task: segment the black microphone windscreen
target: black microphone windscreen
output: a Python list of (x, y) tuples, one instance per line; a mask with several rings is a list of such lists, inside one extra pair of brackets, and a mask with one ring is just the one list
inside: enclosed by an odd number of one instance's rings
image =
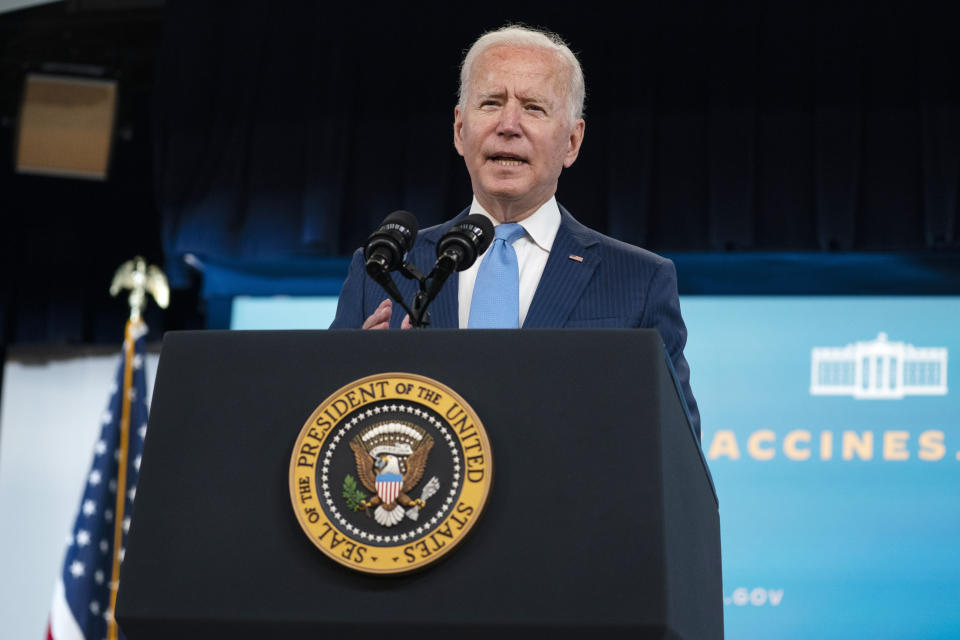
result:
[(401, 231), (405, 241), (404, 251), (409, 251), (412, 247), (416, 239), (419, 229), (418, 221), (412, 213), (404, 210), (398, 210), (391, 213), (384, 219), (377, 232), (400, 228), (406, 231)]
[(478, 239), (477, 246), (477, 254), (481, 255), (485, 252), (492, 242), (494, 237), (494, 228), (492, 223), (487, 217), (480, 214), (471, 214), (464, 221), (478, 226), (481, 232)]
[(487, 217), (479, 214), (472, 214), (456, 224), (442, 236), (437, 245), (437, 252), (438, 260), (445, 255), (455, 261), (455, 271), (462, 271), (473, 265), (476, 260), (491, 244), (494, 234), (493, 225)]
[(399, 210), (388, 215), (377, 229), (367, 240), (364, 246), (363, 254), (367, 264), (367, 271), (372, 274), (391, 271), (399, 267), (404, 255), (413, 247), (418, 231), (418, 224), (414, 215), (407, 211)]

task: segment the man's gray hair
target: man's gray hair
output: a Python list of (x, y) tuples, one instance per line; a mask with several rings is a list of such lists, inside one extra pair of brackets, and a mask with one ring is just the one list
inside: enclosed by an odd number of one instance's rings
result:
[(583, 117), (585, 97), (585, 85), (583, 72), (579, 61), (561, 37), (554, 33), (517, 25), (508, 25), (496, 30), (488, 32), (479, 37), (467, 52), (461, 65), (458, 103), (462, 111), (466, 107), (467, 87), (474, 63), (479, 55), (493, 46), (513, 46), (543, 49), (555, 52), (565, 61), (570, 73), (566, 88), (569, 119), (571, 123), (578, 118)]

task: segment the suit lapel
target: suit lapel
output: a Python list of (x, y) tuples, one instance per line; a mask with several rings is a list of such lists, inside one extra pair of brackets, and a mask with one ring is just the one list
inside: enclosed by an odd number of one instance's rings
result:
[(594, 246), (597, 242), (589, 230), (574, 219), (564, 208), (560, 206), (562, 219), (543, 273), (522, 328), (554, 328), (563, 326), (582, 294), (600, 260)]

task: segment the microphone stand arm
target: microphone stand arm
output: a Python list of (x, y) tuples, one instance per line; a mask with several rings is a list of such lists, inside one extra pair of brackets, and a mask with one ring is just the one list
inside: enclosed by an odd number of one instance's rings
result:
[(424, 308), (432, 302), (441, 289), (447, 278), (455, 272), (458, 262), (452, 251), (446, 251), (438, 258), (437, 262), (429, 276), (429, 283), (424, 293)]
[(395, 301), (399, 303), (409, 316), (412, 326), (416, 328), (426, 328), (430, 322), (429, 305), (439, 292), (445, 282), (456, 270), (459, 261), (457, 252), (449, 249), (439, 257), (435, 266), (428, 276), (424, 276), (422, 272), (409, 261), (405, 261), (397, 270), (403, 277), (418, 282), (418, 290), (414, 297), (412, 305), (408, 306), (403, 300), (400, 292), (387, 272), (382, 269), (368, 268), (368, 274), (378, 282)]
[[(391, 277), (384, 267), (382, 261), (377, 260), (367, 264), (367, 273), (372, 278), (386, 291), (393, 300), (400, 304), (405, 311), (413, 318), (415, 314), (404, 301), (401, 293)], [(404, 263), (404, 265), (399, 269), (404, 276), (409, 278), (412, 276), (403, 270), (410, 263)]]
[(426, 328), (429, 324), (430, 318), (427, 309), (429, 302), (426, 296), (427, 285), (426, 282), (427, 279), (419, 269), (409, 261), (406, 261), (397, 269), (403, 276), (409, 279), (416, 280), (418, 284), (418, 291), (414, 297), (412, 308), (403, 305), (410, 317), (411, 325), (415, 328)]
[(441, 289), (448, 277), (455, 272), (459, 261), (457, 252), (451, 250), (443, 253), (428, 276), (424, 277), (422, 273), (411, 263), (407, 262), (399, 269), (402, 274), (411, 279), (417, 280), (419, 284), (419, 290), (415, 295), (410, 316), (412, 326), (422, 328), (429, 326), (430, 318), (428, 308)]

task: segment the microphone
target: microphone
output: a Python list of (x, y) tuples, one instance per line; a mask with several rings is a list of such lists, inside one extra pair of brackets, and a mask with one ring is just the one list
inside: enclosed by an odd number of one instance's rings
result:
[(494, 228), (492, 222), (485, 216), (478, 214), (472, 214), (443, 234), (437, 245), (437, 260), (431, 275), (429, 286), (425, 292), (423, 309), (434, 299), (447, 279), (453, 272), (467, 269), (474, 264), (478, 256), (482, 255), (492, 243), (494, 236)]
[(464, 271), (474, 264), (478, 256), (483, 254), (492, 242), (494, 235), (494, 226), (488, 218), (479, 214), (471, 214), (467, 218), (450, 229), (439, 241), (437, 247), (437, 269), (449, 270), (448, 274), (454, 271)]
[(366, 261), (366, 270), (369, 275), (379, 281), (382, 276), (400, 266), (406, 253), (413, 247), (418, 231), (418, 224), (414, 215), (407, 211), (399, 210), (388, 215), (374, 233), (370, 235), (365, 244), (363, 254)]
[(389, 273), (401, 266), (405, 254), (413, 247), (418, 231), (418, 224), (414, 215), (408, 211), (398, 210), (388, 215), (374, 233), (370, 235), (365, 244), (363, 250), (366, 273), (381, 285), (387, 293), (412, 315), (411, 310), (403, 300), (402, 295)]

